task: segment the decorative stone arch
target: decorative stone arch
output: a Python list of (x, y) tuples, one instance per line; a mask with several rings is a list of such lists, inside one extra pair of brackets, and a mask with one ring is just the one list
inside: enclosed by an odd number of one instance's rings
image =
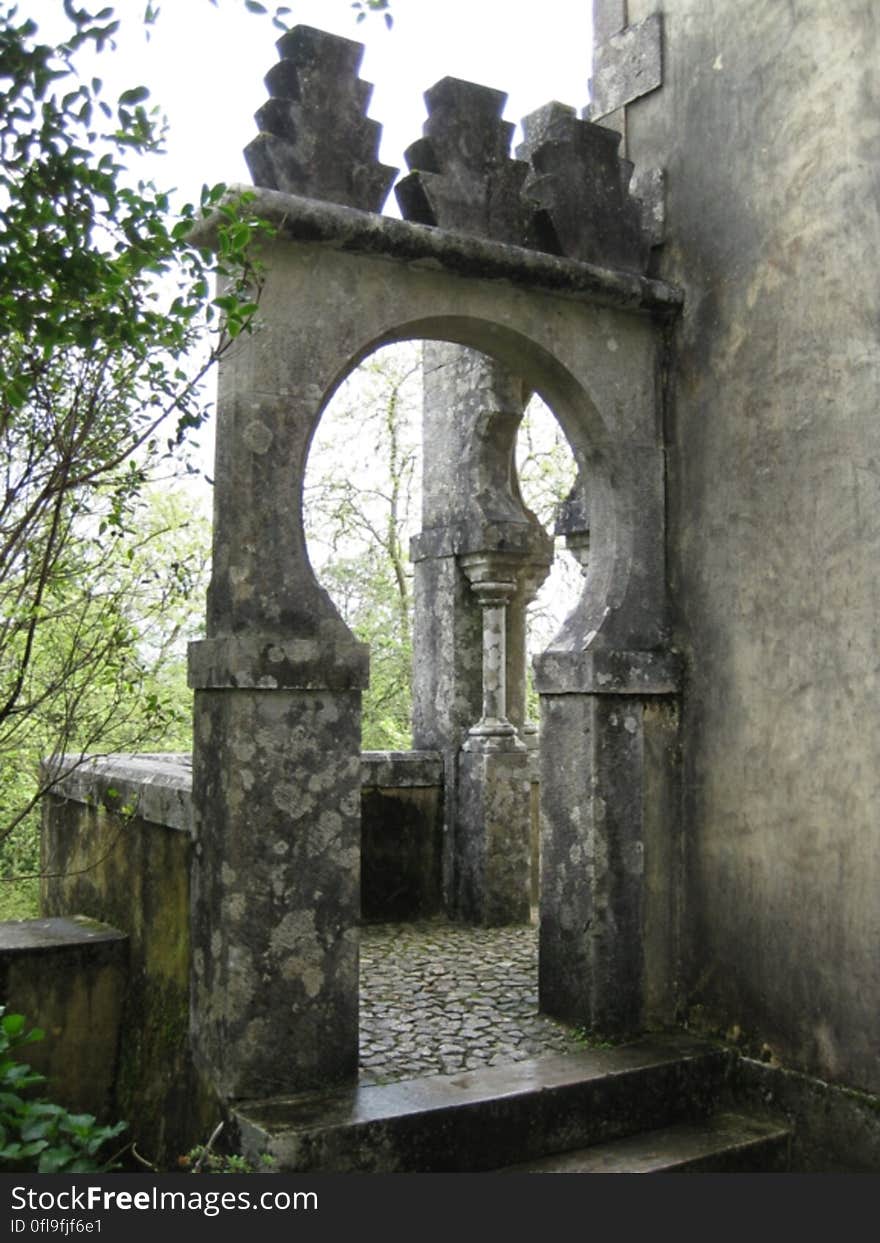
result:
[[(497, 243), (458, 240), (409, 223), (367, 218), (352, 211), (261, 192), (253, 210), (284, 224), (265, 250), (260, 330), (239, 339), (221, 366), (218, 408), (214, 560), (206, 639), (191, 648), (191, 679), (197, 695), (194, 794), (197, 858), (194, 915), (194, 1026), (197, 1043), (226, 1095), (236, 1097), (301, 1087), (354, 1073), (357, 1047), (357, 990), (359, 697), (366, 680), (367, 654), (344, 625), (310, 568), (302, 525), (301, 488), (311, 437), (332, 391), (357, 362), (385, 342), (421, 335), (469, 345), (516, 369), (555, 409), (590, 480), (594, 553), (583, 602), (542, 664), (540, 689), (553, 703), (544, 750), (571, 733), (571, 714), (583, 715), (583, 696), (664, 694), (674, 689), (664, 657), (663, 454), (657, 411), (657, 331), (649, 311), (668, 307), (663, 290), (642, 279), (629, 287), (561, 259), (529, 265)], [(571, 961), (571, 938), (564, 935), (575, 898), (570, 893), (559, 916), (561, 952)], [(555, 978), (551, 949), (542, 942), (542, 971)], [(317, 217), (323, 222), (320, 239), (311, 240)], [(576, 1013), (563, 999), (553, 1009)], [(553, 922), (545, 909), (541, 935)]]
[[(620, 1034), (663, 1012), (670, 999), (671, 867), (675, 710), (657, 706), (676, 690), (675, 667), (666, 644), (664, 483), (657, 322), (677, 309), (678, 293), (635, 272), (606, 270), (593, 264), (271, 189), (259, 189), (250, 208), (276, 230), (261, 248), (265, 275), (257, 331), (238, 338), (220, 366), (215, 481), (214, 561), (205, 640), (190, 647), (190, 683), (195, 688), (192, 1036), (195, 1059), (213, 1091), (226, 1100), (299, 1091), (354, 1077), (358, 1064), (358, 994), (360, 694), (367, 681), (368, 653), (347, 629), (309, 564), (302, 518), (302, 486), (311, 438), (331, 395), (356, 364), (383, 343), (416, 337), (454, 342), (481, 351), (518, 375), (544, 397), (563, 425), (589, 491), (593, 550), (582, 601), (537, 667), (542, 707), (542, 817), (544, 852), (540, 944), (540, 989), (543, 1008), (568, 1020)], [(412, 172), (407, 193), (425, 213), (443, 178)], [(275, 137), (260, 149), (277, 161), (286, 141)], [(434, 97), (447, 111), (456, 91), (444, 87)], [(501, 530), (490, 552), (503, 551), (512, 531)]]

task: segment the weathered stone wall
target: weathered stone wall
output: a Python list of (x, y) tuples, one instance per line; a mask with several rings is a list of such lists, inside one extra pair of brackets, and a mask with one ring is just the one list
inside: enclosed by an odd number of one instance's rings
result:
[(129, 938), (128, 984), (125, 993), (114, 1106), (117, 1116), (129, 1122), (140, 1152), (149, 1159), (170, 1160), (201, 1137), (194, 1115), (194, 1085), (188, 1052), (189, 1008), (189, 834), (179, 827), (126, 818), (96, 802), (94, 806), (52, 796), (44, 802), (42, 848), (43, 888), (41, 903), (43, 916), (85, 915), (123, 931)]
[(816, 1076), (876, 1092), (880, 1087), (877, 1045), (880, 860), (876, 823), (880, 786), (878, 559), (880, 555), (880, 424), (877, 419), (880, 214), (877, 210), (880, 160), (880, 15), (871, 0), (790, 0), (629, 0), (627, 5), (598, 0), (600, 36), (612, 37), (615, 17), (634, 26), (656, 11), (662, 14), (662, 86), (626, 106), (627, 155), (640, 167), (666, 168), (666, 241), (655, 268), (685, 288), (687, 303), (670, 341), (671, 403), (668, 413), (671, 578), (688, 669), (683, 712), (687, 965), (691, 1017)]
[(361, 758), (361, 912), (363, 920), (386, 921), (431, 917), (442, 912), (443, 770), (442, 756), (433, 752), (363, 752)]
[(0, 923), (0, 998), (8, 1014), (19, 1013), (27, 1019), (25, 1030), (40, 1028), (45, 1039), (28, 1045), (21, 1052), (22, 1059), (46, 1077), (46, 1083), (38, 1091), (76, 1113), (89, 1112), (105, 1121), (114, 1120), (116, 1078), (120, 1039), (120, 1025), (128, 974), (128, 944), (125, 934), (91, 919), (79, 917), (18, 920)]

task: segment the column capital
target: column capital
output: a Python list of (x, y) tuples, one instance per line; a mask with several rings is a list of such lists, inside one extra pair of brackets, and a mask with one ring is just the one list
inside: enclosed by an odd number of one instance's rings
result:
[[(499, 602), (506, 603), (516, 593), (518, 573), (523, 563), (523, 554), (489, 550), (461, 554), (459, 558), (461, 567), (472, 588), (479, 595), (482, 590), (487, 596), (493, 593), (499, 594)], [(503, 592), (508, 593), (501, 598)]]

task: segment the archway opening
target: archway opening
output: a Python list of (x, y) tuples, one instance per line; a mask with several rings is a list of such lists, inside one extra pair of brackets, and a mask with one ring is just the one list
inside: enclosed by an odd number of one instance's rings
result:
[[(519, 734), (537, 744), (537, 695), (526, 688), (527, 656), (544, 649), (581, 593), (582, 573), (555, 530), (578, 479), (577, 464), (562, 428), (547, 405), (517, 379), (511, 389), (518, 404), (508, 410), (494, 410), (492, 393), (459, 395), (466, 410), (446, 409), (450, 424), (437, 433), (437, 402), (425, 393), (439, 358), (431, 356), (425, 379), (422, 344), (408, 341), (380, 347), (346, 377), (328, 402), (311, 446), (304, 488), (304, 520), (312, 567), (350, 629), (371, 647), (371, 687), (364, 695), (362, 821), (363, 825), (360, 1001), (361, 1075), (367, 1082), (484, 1067), (577, 1046), (570, 1030), (538, 1013), (536, 926), (527, 920), (489, 928), (455, 919), (455, 860), (444, 857), (461, 845), (453, 808), (455, 756), (479, 714), (479, 685), (456, 722), (442, 703), (430, 738), (430, 705), (416, 703), (416, 744), (411, 727), (414, 665), (417, 699), (425, 694), (424, 664), (438, 653), (418, 650), (426, 629), (426, 608), (435, 618), (462, 605), (470, 617), (446, 619), (471, 645), (458, 655), (465, 665), (480, 667), (480, 609), (459, 569), (445, 565), (464, 600), (416, 599), (436, 570), (424, 547), (444, 526), (463, 531), (482, 504), (488, 522), (540, 523), (543, 538), (557, 545), (553, 565), (533, 604), (522, 609), (520, 662), (521, 702), (514, 713)], [(439, 758), (446, 788), (412, 785), (395, 789), (391, 782), (428, 779), (404, 773), (404, 755), (373, 757), (387, 751)], [(537, 763), (530, 763), (529, 906), (536, 912), (539, 873)], [(427, 885), (419, 870), (426, 862), (438, 868), (438, 886)], [(438, 675), (431, 691), (456, 697), (456, 687)], [(420, 849), (413, 837), (437, 832), (433, 848)], [(436, 560), (456, 562), (453, 544)], [(441, 735), (444, 722), (453, 726), (445, 748)], [(470, 479), (457, 493), (454, 475)], [(414, 895), (430, 899), (422, 910)]]

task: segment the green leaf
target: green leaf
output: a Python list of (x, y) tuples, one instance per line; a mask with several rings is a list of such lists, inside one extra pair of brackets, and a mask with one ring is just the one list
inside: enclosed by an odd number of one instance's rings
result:
[(77, 1153), (69, 1144), (63, 1144), (43, 1151), (40, 1156), (38, 1167), (38, 1173), (57, 1173), (67, 1168), (68, 1164), (77, 1158)]
[(131, 106), (139, 104), (149, 98), (150, 93), (148, 88), (141, 86), (124, 91), (119, 97), (118, 101), (120, 105)]

